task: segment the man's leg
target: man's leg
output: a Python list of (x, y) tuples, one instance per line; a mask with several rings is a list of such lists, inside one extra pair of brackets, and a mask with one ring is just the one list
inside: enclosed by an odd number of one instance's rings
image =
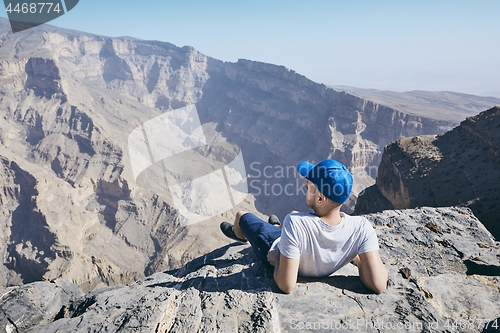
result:
[(267, 265), (270, 265), (267, 259), (268, 252), (275, 240), (281, 236), (281, 229), (261, 219), (252, 213), (244, 212), (238, 212), (235, 217), (234, 232), (238, 237), (242, 236), (242, 239), (246, 239), (249, 241), (256, 256)]
[(242, 216), (249, 212), (242, 211), (238, 211), (235, 217), (234, 228), (234, 232), (237, 237), (243, 239), (247, 239), (243, 232), (242, 231), (239, 224), (240, 224), (240, 220)]

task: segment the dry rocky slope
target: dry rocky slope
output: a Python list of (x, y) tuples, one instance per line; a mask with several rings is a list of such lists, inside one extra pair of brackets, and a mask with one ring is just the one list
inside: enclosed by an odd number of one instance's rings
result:
[(83, 296), (76, 286), (59, 279), (52, 282), (40, 282), (5, 289), (0, 296), (0, 330), (26, 332), (272, 332), (489, 332), (500, 324), (500, 246), (468, 208), (424, 208), (409, 210), (392, 210), (366, 216), (374, 226), (379, 238), (381, 256), (389, 271), (389, 288), (380, 295), (373, 294), (362, 284), (353, 265), (349, 264), (330, 277), (319, 280), (301, 279), (290, 295), (281, 294), (272, 280), (272, 273), (257, 260), (248, 245), (231, 244), (217, 249), (190, 262), (180, 269), (156, 273), (130, 285), (103, 288)]
[(369, 188), (359, 197), (355, 212), (359, 214), (380, 211), (386, 209), (400, 209), (427, 206), (435, 207), (457, 205), (469, 207), (495, 237), (500, 240), (500, 221), (498, 211), (500, 204), (500, 107), (494, 107), (475, 116), (468, 118), (453, 130), (437, 136), (433, 135), (402, 139), (386, 147), (378, 173), (376, 184)]
[[(56, 278), (66, 278), (76, 283), (86, 292), (107, 285), (131, 282), (162, 269), (178, 267), (192, 259), (221, 245), (226, 241), (218, 230), (218, 222), (233, 218), (233, 211), (185, 228), (181, 227), (183, 218), (167, 195), (137, 184), (133, 175), (128, 148), (128, 135), (145, 122), (169, 111), (195, 104), (207, 136), (214, 140), (224, 140), (241, 148), (248, 173), (250, 196), (235, 209), (257, 209), (263, 213), (284, 213), (303, 204), (303, 197), (291, 168), (300, 160), (318, 161), (331, 156), (351, 167), (357, 182), (356, 192), (374, 182), (366, 168), (378, 166), (384, 145), (405, 136), (440, 133), (461, 121), (442, 121), (407, 114), (316, 83), (284, 67), (244, 60), (233, 63), (225, 63), (206, 56), (190, 47), (180, 48), (167, 43), (129, 38), (111, 38), (56, 28), (46, 25), (12, 35), (7, 20), (0, 19), (0, 200), (0, 258), (0, 287)], [(287, 183), (290, 195), (272, 195)], [(269, 185), (278, 184), (273, 193)], [(193, 197), (194, 202), (203, 198)]]

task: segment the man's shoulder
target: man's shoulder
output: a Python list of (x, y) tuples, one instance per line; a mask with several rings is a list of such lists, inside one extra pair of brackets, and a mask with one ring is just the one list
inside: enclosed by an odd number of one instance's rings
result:
[(286, 219), (287, 219), (292, 222), (305, 221), (317, 219), (319, 218), (315, 215), (311, 213), (307, 212), (297, 212), (295, 213), (291, 213), (287, 215)]
[(355, 216), (347, 214), (342, 212), (343, 217), (348, 221), (353, 221), (360, 222), (364, 223), (369, 222), (366, 218), (367, 217), (361, 216)]
[(294, 213), (291, 213), (286, 216), (284, 221), (284, 225), (289, 225), (302, 226), (307, 225), (312, 221), (316, 219), (318, 219), (318, 217), (311, 213), (307, 212), (298, 212)]
[(287, 215), (291, 217), (292, 218), (313, 218), (316, 216), (313, 213), (309, 212), (294, 212)]
[(370, 221), (363, 216), (353, 216), (343, 213), (345, 221), (345, 223), (352, 226), (353, 227), (363, 228), (367, 228), (371, 227), (371, 225)]

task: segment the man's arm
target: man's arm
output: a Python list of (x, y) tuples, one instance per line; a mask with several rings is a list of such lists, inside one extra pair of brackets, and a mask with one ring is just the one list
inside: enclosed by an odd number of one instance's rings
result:
[(273, 276), (276, 283), (280, 289), (284, 292), (288, 294), (292, 291), (296, 284), (297, 280), (298, 271), (299, 263), (299, 259), (291, 259), (284, 256), (280, 253), (278, 249), (274, 249), (268, 252), (268, 260), (274, 267), (274, 272)]
[(353, 262), (358, 268), (360, 278), (363, 283), (370, 289), (379, 294), (385, 291), (387, 286), (388, 274), (386, 269), (383, 263), (380, 258), (379, 251), (377, 250), (375, 251), (367, 252), (359, 255), (354, 258)]

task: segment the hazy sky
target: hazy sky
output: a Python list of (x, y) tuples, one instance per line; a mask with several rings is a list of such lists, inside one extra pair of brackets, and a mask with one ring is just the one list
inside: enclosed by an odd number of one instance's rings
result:
[[(418, 0), (351, 0), (299, 1), (289, 0), (217, 1), (173, 0), (139, 1), (81, 0), (71, 12), (49, 23), (56, 26), (109, 36), (131, 36), (144, 39), (165, 41), (180, 46), (189, 45), (214, 58), (233, 62), (241, 58), (283, 65), (317, 82), (333, 85), (344, 85), (400, 91), (411, 90), (443, 90), (500, 96), (500, 0), (442, 0), (436, 1)], [(7, 17), (3, 6), (0, 16)]]

